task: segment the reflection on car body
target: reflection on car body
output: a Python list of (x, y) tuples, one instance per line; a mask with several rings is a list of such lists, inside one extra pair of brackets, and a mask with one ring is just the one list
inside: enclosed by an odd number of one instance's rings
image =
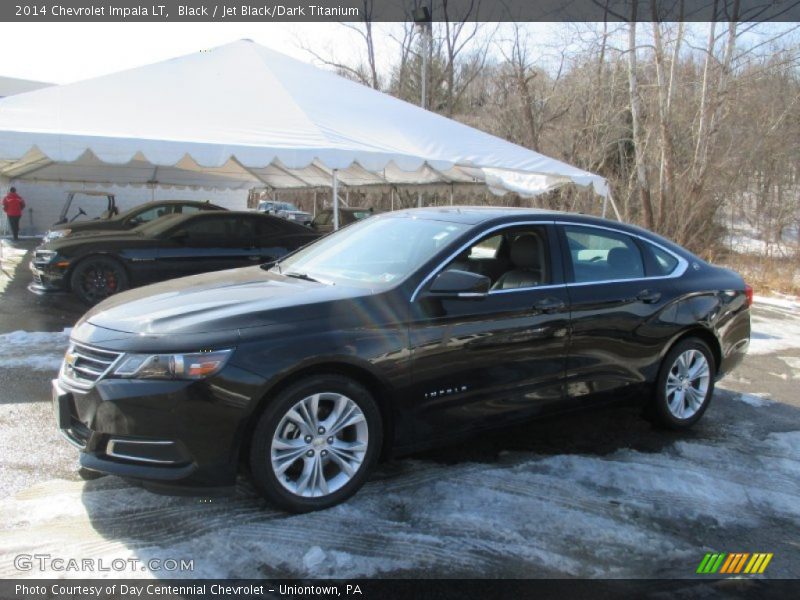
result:
[(267, 268), (247, 268), (180, 279), (115, 295), (86, 314), (73, 330), (69, 355), (53, 388), (60, 428), (81, 450), (81, 464), (90, 469), (136, 477), (158, 488), (231, 487), (241, 466), (246, 466), (258, 490), (273, 503), (293, 511), (317, 510), (340, 502), (357, 491), (380, 456), (403, 454), (537, 416), (624, 398), (642, 398), (649, 418), (678, 430), (694, 425), (708, 407), (716, 380), (740, 363), (749, 344), (752, 291), (734, 272), (710, 265), (679, 246), (640, 228), (582, 215), (522, 209), (453, 207), (409, 210), (375, 216), (320, 239)]

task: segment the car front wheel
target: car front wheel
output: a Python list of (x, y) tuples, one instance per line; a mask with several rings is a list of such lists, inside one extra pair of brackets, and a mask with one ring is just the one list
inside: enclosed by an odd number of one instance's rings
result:
[(342, 502), (356, 492), (364, 483), (378, 456), (382, 441), (382, 427), (380, 413), (370, 393), (357, 382), (339, 375), (317, 375), (287, 388), (271, 401), (257, 423), (251, 444), (250, 465), (254, 483), (261, 494), (274, 504), (291, 512), (307, 512), (326, 508)]
[(70, 281), (72, 291), (86, 304), (93, 305), (116, 293), (128, 288), (128, 278), (123, 266), (115, 259), (101, 256), (88, 258), (79, 263), (73, 272)]
[(704, 342), (696, 338), (688, 338), (676, 344), (666, 356), (662, 364), (656, 386), (654, 416), (659, 424), (672, 429), (681, 429), (690, 427), (700, 419), (708, 407), (714, 390), (715, 367), (712, 353)]

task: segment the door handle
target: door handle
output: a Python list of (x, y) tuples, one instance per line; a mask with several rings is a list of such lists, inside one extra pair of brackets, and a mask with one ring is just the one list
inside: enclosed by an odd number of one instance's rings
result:
[(661, 297), (661, 293), (659, 292), (648, 290), (643, 290), (636, 296), (636, 300), (649, 304), (655, 303), (659, 301)]
[(558, 312), (564, 309), (566, 305), (561, 299), (553, 297), (549, 297), (541, 300), (533, 305), (534, 310), (544, 313), (551, 313)]

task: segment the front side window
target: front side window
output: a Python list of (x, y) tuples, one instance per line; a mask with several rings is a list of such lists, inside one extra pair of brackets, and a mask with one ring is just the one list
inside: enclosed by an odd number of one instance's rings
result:
[(546, 230), (544, 226), (511, 227), (500, 233), (492, 233), (470, 246), (448, 264), (445, 268), (467, 271), (486, 276), (491, 280), (491, 290), (504, 290), (536, 287), (551, 283), (550, 262)]
[(619, 280), (641, 278), (645, 275), (644, 266), (640, 250), (634, 240), (628, 235), (590, 227), (566, 226), (564, 230), (566, 235), (575, 283), (582, 283), (611, 280)]
[(318, 280), (383, 290), (401, 281), (413, 273), (465, 231), (469, 227), (463, 224), (441, 221), (399, 217), (387, 217), (364, 220), (321, 239), (287, 258), (274, 267), (275, 272), (286, 274), (302, 274)]

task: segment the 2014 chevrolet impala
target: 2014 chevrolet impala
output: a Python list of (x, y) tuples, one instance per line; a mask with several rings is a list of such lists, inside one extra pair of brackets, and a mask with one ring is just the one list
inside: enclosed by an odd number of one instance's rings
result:
[(241, 466), (247, 467), (260, 493), (290, 511), (317, 510), (340, 502), (358, 490), (381, 455), (407, 452), (533, 416), (636, 394), (646, 399), (649, 414), (663, 426), (679, 429), (693, 425), (708, 408), (716, 380), (740, 362), (749, 344), (751, 289), (733, 272), (713, 266), (667, 240), (636, 227), (586, 216), (529, 210), (482, 208), (426, 208), (379, 215), (326, 237), (272, 264), (188, 277), (117, 294), (95, 307), (76, 325), (53, 395), (60, 429), (81, 450), (80, 461), (85, 468), (141, 479), (161, 489), (231, 487)]

